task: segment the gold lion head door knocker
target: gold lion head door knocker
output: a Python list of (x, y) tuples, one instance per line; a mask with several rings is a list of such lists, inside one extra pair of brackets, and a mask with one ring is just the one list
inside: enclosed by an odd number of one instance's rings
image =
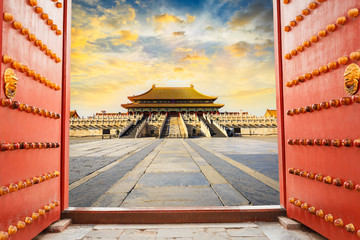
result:
[(345, 84), (344, 82), (345, 91), (350, 95), (353, 95), (357, 93), (359, 86), (360, 71), (360, 67), (357, 64), (353, 63), (346, 68), (344, 75)]
[(4, 74), (5, 90), (5, 94), (7, 98), (11, 99), (15, 96), (16, 92), (18, 79), (15, 74), (14, 70), (10, 68), (9, 68), (7, 69), (6, 69)]

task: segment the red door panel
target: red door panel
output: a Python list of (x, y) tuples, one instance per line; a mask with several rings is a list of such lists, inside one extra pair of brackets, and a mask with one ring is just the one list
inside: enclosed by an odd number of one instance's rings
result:
[[(277, 17), (278, 21), (277, 25), (279, 38), (277, 44), (279, 49), (277, 66), (279, 74), (277, 83), (282, 95), (283, 108), (284, 154), (281, 159), (285, 162), (284, 170), (286, 194), (284, 200), (289, 217), (296, 219), (327, 237), (331, 239), (357, 239), (356, 231), (360, 230), (360, 192), (354, 189), (350, 190), (343, 186), (344, 182), (351, 180), (354, 185), (360, 184), (360, 148), (354, 145), (354, 140), (360, 139), (360, 104), (351, 99), (352, 95), (346, 92), (344, 86), (344, 71), (351, 63), (360, 64), (358, 60), (350, 60), (350, 53), (360, 50), (360, 43), (358, 39), (360, 32), (360, 17), (349, 16), (349, 10), (360, 7), (360, 2), (356, 0), (338, 1), (306, 1), (290, 0), (288, 4), (279, 1), (274, 5), (279, 11)], [(325, 215), (332, 214), (334, 222), (327, 221), (313, 213), (321, 209)], [(325, 146), (321, 140), (340, 140), (340, 146)], [(320, 181), (312, 178), (320, 174), (329, 180), (329, 184)], [(337, 23), (337, 19), (343, 16), (347, 17), (345, 24)], [(348, 63), (343, 59), (338, 63), (339, 57), (348, 57)], [(349, 139), (350, 146), (341, 142)], [(304, 108), (305, 113), (299, 113), (299, 108)], [(309, 45), (302, 46), (305, 41), (310, 41)], [(352, 223), (356, 232), (351, 234), (352, 229)], [(317, 75), (315, 69), (319, 69), (321, 74)], [(289, 202), (290, 197), (294, 201), (300, 200), (293, 203)], [(309, 9), (315, 5), (311, 2), (315, 2), (316, 8)], [(306, 175), (311, 172), (315, 174)], [(285, 31), (286, 26), (290, 27)], [(326, 108), (327, 103), (330, 107)]]
[[(66, 24), (70, 24), (64, 16), (68, 2), (47, 0), (40, 1), (28, 0), (4, 0), (0, 5), (2, 12), (1, 22), (2, 26), (1, 41), (1, 83), (0, 96), (1, 100), (0, 109), (0, 140), (1, 144), (0, 159), (0, 213), (0, 232), (8, 232), (9, 225), (18, 227), (16, 234), (11, 235), (11, 239), (30, 239), (35, 236), (50, 224), (60, 218), (60, 213), (65, 204), (60, 205), (60, 200), (66, 199), (62, 192), (65, 180), (62, 173), (66, 156), (64, 148), (64, 113), (68, 111), (68, 100), (66, 80), (68, 76), (65, 62), (68, 55), (66, 43)], [(17, 79), (16, 91), (13, 97), (6, 94), (5, 73), (9, 69), (13, 69)], [(17, 225), (19, 221), (25, 221), (25, 217), (32, 217), (34, 212), (40, 214), (37, 220), (33, 219), (32, 224), (27, 224), (23, 229)], [(25, 188), (20, 181), (26, 182), (27, 179), (34, 181), (32, 185), (30, 180)]]

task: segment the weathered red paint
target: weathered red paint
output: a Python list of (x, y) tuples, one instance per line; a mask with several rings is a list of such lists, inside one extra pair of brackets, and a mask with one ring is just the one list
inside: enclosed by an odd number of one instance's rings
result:
[(65, 0), (63, 5), (64, 9), (64, 28), (63, 32), (64, 36), (63, 41), (63, 54), (64, 58), (63, 65), (63, 80), (62, 89), (63, 93), (62, 104), (62, 140), (61, 142), (63, 147), (62, 150), (62, 154), (61, 169), (62, 173), (61, 178), (61, 209), (62, 211), (68, 208), (69, 203), (69, 199), (68, 195), (69, 191), (69, 147), (70, 111), (70, 77), (71, 61), (70, 62), (71, 53), (71, 0)]
[(276, 90), (277, 98), (276, 98), (278, 117), (277, 115), (278, 141), (279, 168), (280, 201), (280, 205), (285, 208), (286, 204), (286, 188), (285, 184), (286, 180), (286, 172), (283, 170), (286, 169), (285, 160), (285, 151), (284, 147), (286, 142), (284, 136), (284, 117), (283, 94), (283, 85), (281, 81), (278, 81), (278, 79), (282, 79), (282, 61), (281, 63), (282, 55), (281, 35), (280, 14), (280, 5), (279, 1), (273, 1), (274, 17), (274, 44), (275, 42), (274, 48), (275, 62), (278, 64), (275, 70), (276, 84)]
[[(360, 120), (360, 104), (354, 103), (317, 111), (311, 110), (311, 106), (327, 101), (349, 97), (345, 91), (343, 75), (346, 67), (352, 62), (359, 63), (350, 59), (348, 65), (340, 65), (335, 69), (329, 69), (328, 71), (290, 88), (285, 86), (286, 83), (323, 66), (327, 66), (329, 62), (335, 62), (340, 58), (360, 49), (360, 42), (358, 42), (360, 17), (352, 18), (348, 17), (348, 10), (355, 8), (360, 8), (360, 2), (356, 0), (340, 1), (326, 1), (319, 3), (317, 8), (288, 32), (283, 31), (284, 27), (308, 6), (311, 1), (292, 1), (288, 4), (282, 4), (282, 0), (277, 0), (274, 6), (280, 6), (275, 13), (275, 19), (281, 19), (276, 25), (275, 46), (277, 44), (276, 57), (278, 100), (278, 110), (285, 109), (279, 116), (283, 116), (283, 123), (284, 139), (279, 135), (281, 142), (279, 150), (280, 164), (280, 178), (285, 175), (285, 200), (291, 197), (301, 200), (318, 209), (322, 209), (325, 214), (331, 213), (335, 219), (341, 218), (345, 224), (353, 223), (357, 231), (360, 229), (360, 217), (359, 192), (328, 184), (287, 173), (286, 169), (291, 168), (320, 173), (324, 176), (338, 177), (343, 181), (351, 180), (356, 183), (360, 183), (360, 167), (359, 162), (360, 148), (354, 147), (344, 147), (285, 144), (284, 140), (291, 139), (349, 139), (354, 140), (360, 138), (359, 124)], [(330, 239), (358, 239), (355, 234), (349, 233), (342, 227), (335, 227), (333, 223), (326, 222), (305, 210), (295, 206), (287, 201), (286, 206), (288, 216), (301, 222)], [(287, 60), (283, 56), (295, 49), (305, 41), (309, 41), (311, 37), (326, 29), (327, 25), (336, 23), (337, 17), (346, 16), (348, 21), (345, 25), (337, 25), (335, 31), (329, 32), (308, 48)], [(307, 113), (289, 115), (283, 114), (289, 110), (310, 106)], [(284, 155), (280, 150), (284, 148)]]
[[(0, 231), (6, 231), (10, 225), (15, 225), (20, 220), (24, 221), (25, 217), (29, 217), (50, 202), (56, 200), (61, 201), (61, 208), (57, 207), (17, 232), (11, 239), (31, 239), (53, 222), (59, 219), (61, 210), (67, 207), (67, 195), (68, 143), (67, 139), (69, 111), (70, 53), (70, 7), (71, 1), (64, 1), (64, 8), (56, 8), (54, 1), (38, 1), (38, 5), (41, 6), (62, 32), (64, 34), (59, 36), (44, 22), (27, 1), (0, 0), (1, 17), (0, 15), (0, 24), (2, 31), (0, 39), (0, 56), (6, 54), (25, 64), (51, 81), (63, 87), (61, 91), (56, 91), (33, 79), (20, 71), (15, 71), (19, 79), (16, 94), (14, 100), (62, 114), (61, 119), (48, 118), (15, 109), (0, 107), (0, 141), (11, 142), (31, 141), (36, 142), (60, 142), (60, 148), (39, 149), (8, 151), (0, 152), (0, 186), (6, 186), (13, 183), (57, 170), (61, 172), (61, 178), (54, 178), (33, 186), (0, 197)], [(20, 31), (13, 28), (11, 24), (2, 20), (4, 12), (13, 13), (14, 19), (18, 21), (45, 44), (62, 59), (62, 63), (57, 63), (43, 52), (32, 42), (28, 41), (26, 36), (22, 35)], [(1, 63), (0, 68), (1, 75), (0, 84), (0, 98), (5, 98), (3, 76), (5, 69), (10, 67), (10, 64)]]

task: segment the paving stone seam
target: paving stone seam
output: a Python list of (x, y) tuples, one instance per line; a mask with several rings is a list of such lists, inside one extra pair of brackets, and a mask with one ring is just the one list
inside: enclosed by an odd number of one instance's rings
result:
[[(187, 143), (186, 142), (185, 140), (182, 140), (183, 144), (190, 155), (194, 160), (193, 156), (193, 155), (197, 155), (206, 162), (207, 162), (208, 166), (212, 168), (226, 183), (224, 184), (229, 184), (229, 185), (235, 192), (239, 193), (242, 197), (248, 201), (248, 204), (251, 204), (251, 201), (243, 194), (239, 191), (224, 177), (209, 163), (202, 157), (201, 157), (199, 153)], [(208, 174), (204, 174), (203, 170), (200, 165), (197, 166), (201, 169), (200, 170), (208, 180), (210, 184), (211, 187), (223, 205), (226, 206), (226, 204), (222, 197), (221, 196), (215, 188), (214, 185), (207, 175)], [(195, 163), (197, 164), (197, 163), (194, 159)], [(194, 153), (196, 154), (191, 154)]]
[(140, 148), (131, 151), (119, 159), (114, 161), (111, 163), (103, 167), (84, 177), (80, 179), (69, 185), (69, 191), (71, 191), (95, 177), (101, 173), (108, 170), (126, 159), (131, 156), (145, 148), (153, 143), (156, 140), (154, 140), (149, 143), (145, 145)]
[[(117, 151), (126, 149), (127, 148), (142, 144), (144, 142), (137, 142), (134, 144), (129, 144), (124, 147), (118, 148), (113, 151), (109, 153), (107, 153), (103, 155), (100, 156), (106, 156)], [(97, 153), (104, 151), (106, 152), (106, 150), (111, 149), (118, 145), (118, 143), (116, 144), (114, 144), (107, 148), (102, 149), (98, 151), (93, 152), (88, 154), (82, 155), (85, 156), (86, 156)], [(133, 141), (131, 142), (129, 143), (131, 143), (135, 142)], [(119, 146), (124, 146), (122, 145), (121, 145)]]
[[(192, 147), (191, 149), (191, 145), (190, 147), (183, 139), (181, 141), (184, 146), (186, 150), (189, 154), (192, 159), (193, 159), (195, 163), (199, 168), (201, 173), (203, 174), (210, 184), (211, 189), (212, 189), (217, 196), (220, 201), (224, 207), (225, 205), (225, 204), (221, 197), (220, 196), (214, 188), (212, 183), (211, 185), (209, 178), (208, 180), (208, 176), (206, 176), (202, 170), (202, 169), (197, 163), (194, 159), (192, 154), (190, 153), (189, 149), (194, 150), (192, 151), (196, 152)], [(215, 171), (217, 172), (216, 169)], [(228, 182), (226, 179), (225, 180)]]
[[(198, 154), (195, 149), (194, 149), (183, 140), (182, 141), (182, 142), (188, 152), (190, 156), (194, 161), (195, 163), (199, 168), (201, 172), (208, 180), (211, 186), (212, 186), (212, 184), (210, 180), (207, 176), (208, 175), (204, 173), (202, 168), (197, 162), (194, 158), (193, 154), (191, 153), (195, 153), (199, 156), (195, 156), (202, 159), (209, 165), (207, 166), (211, 167), (225, 182), (225, 184), (230, 184), (228, 180), (224, 177), (202, 157)], [(215, 189), (214, 191), (216, 192)]]
[[(132, 173), (136, 171), (137, 168), (141, 167), (142, 163), (148, 161), (148, 158), (152, 158), (150, 162), (146, 168), (130, 190), (129, 191), (128, 190), (126, 195), (118, 206), (119, 208), (121, 205), (132, 191), (133, 190), (140, 179), (146, 171), (149, 166), (153, 161), (164, 144), (165, 141), (163, 141), (147, 156), (140, 162), (129, 172), (122, 177), (119, 181), (114, 184), (113, 185), (113, 186), (108, 189), (109, 190), (95, 202), (91, 205), (94, 206), (98, 205), (101, 200), (103, 199), (106, 194), (111, 193), (112, 193), (112, 188), (117, 184), (121, 182), (131, 175)], [(152, 154), (155, 152), (157, 154)]]
[[(82, 156), (87, 156), (93, 154), (109, 149), (113, 148), (115, 146), (119, 145), (118, 143), (119, 142), (113, 142), (115, 143), (110, 143), (111, 145), (106, 148), (105, 149), (101, 148), (97, 151), (89, 152), (88, 151), (92, 150), (97, 149), (102, 146), (103, 143), (96, 145), (97, 146), (90, 149), (82, 150), (76, 152), (78, 153), (74, 155), (70, 155), (70, 159), (71, 158)], [(118, 148), (116, 151), (124, 149), (129, 147), (134, 141), (132, 141), (124, 145), (120, 145), (120, 146), (126, 146), (124, 147)], [(140, 142), (136, 144), (140, 144), (143, 142)]]
[[(97, 151), (92, 152), (87, 154), (87, 155), (89, 154), (98, 152), (112, 148), (112, 147), (117, 145), (119, 144), (115, 142), (111, 142), (106, 148), (101, 148)], [(102, 145), (102, 143), (97, 143), (94, 147), (94, 145), (91, 146), (93, 147), (89, 149), (88, 147), (86, 150), (82, 150), (84, 151), (90, 151), (100, 148), (98, 147)]]
[(223, 160), (227, 162), (251, 176), (277, 191), (280, 191), (279, 186), (279, 182), (276, 181), (258, 172), (253, 169), (246, 166), (222, 154), (214, 151), (208, 148), (202, 144), (191, 141), (195, 144), (199, 146)]
[(138, 152), (132, 155), (114, 166), (106, 171), (102, 172), (98, 175), (92, 179), (85, 183), (81, 185), (77, 188), (69, 192), (70, 199), (70, 206), (79, 207), (89, 207), (102, 195), (112, 186), (128, 172), (132, 170), (137, 164), (154, 150), (162, 141), (161, 140), (157, 140), (152, 143)]

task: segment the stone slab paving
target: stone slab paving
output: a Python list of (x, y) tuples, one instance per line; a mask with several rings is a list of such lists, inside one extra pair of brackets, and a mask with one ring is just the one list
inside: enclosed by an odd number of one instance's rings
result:
[[(279, 191), (274, 189), (243, 171), (237, 168), (233, 165), (221, 158), (217, 156), (197, 144), (205, 145), (209, 149), (217, 150), (217, 149), (221, 148), (221, 151), (226, 151), (226, 143), (230, 140), (226, 140), (228, 139), (217, 141), (217, 145), (213, 143), (215, 139), (197, 139), (193, 140), (187, 139), (186, 143), (190, 146), (204, 159), (222, 175), (230, 184), (250, 201), (254, 205), (279, 205)], [(255, 152), (255, 148), (256, 147), (252, 146), (250, 151)], [(264, 151), (261, 147), (257, 146), (259, 149), (259, 153)], [(235, 151), (233, 147), (229, 147), (229, 151)], [(265, 142), (263, 143), (266, 145), (269, 143)], [(234, 139), (239, 141), (240, 139)], [(252, 143), (257, 141), (251, 141)], [(206, 143), (212, 143), (207, 145)]]
[(325, 240), (325, 238), (307, 229), (303, 230), (286, 230), (278, 223), (254, 222), (256, 223), (213, 223), (205, 224), (166, 224), (138, 225), (134, 224), (124, 225), (72, 225), (62, 233), (43, 233), (37, 236), (34, 240), (86, 240), (99, 239), (108, 240), (112, 239), (141, 240), (162, 240), (179, 239), (184, 240), (188, 239), (193, 240), (226, 240), (236, 240), (240, 239), (247, 240)]
[(156, 140), (156, 141), (147, 146), (140, 151), (130, 156), (126, 159), (113, 167), (106, 171), (101, 173), (78, 187), (69, 192), (69, 202), (70, 206), (77, 207), (89, 207), (99, 198), (114, 184), (130, 171), (142, 160), (155, 149), (156, 146), (160, 144), (162, 140)]
[(136, 184), (140, 178), (145, 172), (154, 159), (156, 157), (164, 142), (162, 142), (148, 155), (130, 171), (126, 174), (100, 197), (99, 197), (97, 201), (92, 204), (92, 207), (118, 207), (120, 206)]
[(121, 205), (121, 207), (129, 208), (138, 207), (191, 207), (214, 206), (223, 206), (223, 204), (210, 186), (202, 186), (198, 187), (190, 186), (170, 186), (166, 187), (138, 188), (136, 188), (131, 192)]
[(149, 207), (153, 206), (170, 207), (184, 206), (188, 207), (193, 206), (223, 206), (222, 202), (194, 160), (193, 160), (183, 144), (182, 140), (167, 139), (151, 164), (124, 201), (121, 207)]
[(199, 172), (169, 172), (145, 173), (135, 187), (136, 188), (147, 188), (167, 186), (197, 186), (210, 187), (210, 185), (203, 174)]
[[(153, 139), (141, 140), (134, 142), (134, 140), (130, 141), (125, 141), (121, 139), (113, 139), (109, 140), (102, 140), (95, 142), (70, 145), (70, 154), (69, 165), (71, 171), (69, 173), (69, 180), (70, 184), (113, 162), (128, 154), (129, 154), (141, 148), (155, 140)], [(106, 151), (102, 151), (103, 148), (106, 148)], [(94, 145), (99, 147), (94, 147)]]
[[(71, 144), (70, 149), (70, 206), (97, 207), (115, 207), (124, 206), (128, 207), (175, 206), (226, 206), (279, 204), (279, 191), (268, 186), (278, 186), (277, 180), (276, 143), (263, 141), (238, 138), (229, 139), (225, 138), (217, 139), (202, 138), (198, 139), (172, 139), (158, 140), (151, 138), (145, 139), (107, 139), (84, 143)], [(243, 171), (245, 166), (251, 173)], [(273, 182), (266, 182), (267, 178)]]
[(278, 147), (277, 142), (268, 142), (267, 139), (278, 139), (275, 137), (247, 137), (245, 138), (231, 138), (223, 139), (220, 143), (214, 139), (194, 139), (193, 142), (200, 144), (205, 147), (213, 150), (231, 158), (232, 159), (241, 163), (277, 181), (278, 181)]
[(128, 207), (175, 206), (234, 206), (251, 204), (256, 205), (268, 205), (279, 204), (277, 146), (272, 137), (263, 142), (260, 138), (225, 138), (173, 139), (158, 140), (151, 138), (145, 139), (108, 139), (79, 143), (70, 145), (70, 206), (96, 207), (115, 207), (124, 206)]

